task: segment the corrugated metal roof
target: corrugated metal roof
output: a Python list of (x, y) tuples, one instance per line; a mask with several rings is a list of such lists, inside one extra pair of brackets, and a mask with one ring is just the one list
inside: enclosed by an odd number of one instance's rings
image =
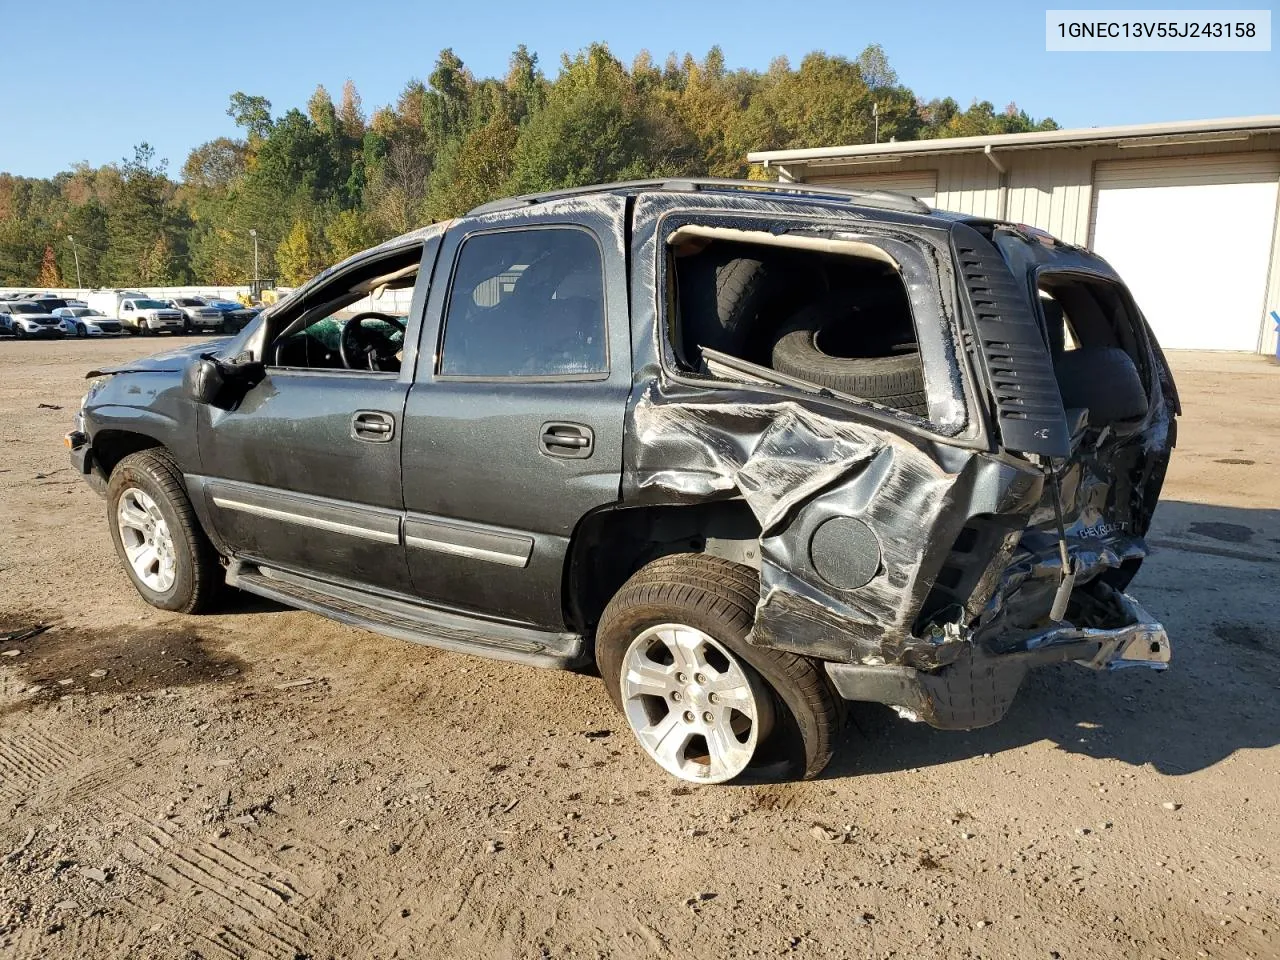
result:
[(1158, 146), (1162, 140), (1180, 144), (1234, 138), (1246, 139), (1253, 134), (1280, 132), (1280, 115), (1156, 123), (972, 137), (947, 138), (787, 150), (761, 151), (748, 154), (748, 161), (768, 166), (789, 164), (836, 163), (842, 160), (860, 158), (869, 163), (872, 158), (929, 155), (997, 150), (1019, 150), (1134, 141), (1143, 145)]

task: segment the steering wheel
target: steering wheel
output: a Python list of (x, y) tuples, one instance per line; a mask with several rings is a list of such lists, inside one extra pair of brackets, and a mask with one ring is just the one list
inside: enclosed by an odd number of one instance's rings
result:
[(365, 320), (377, 320), (395, 328), (404, 336), (405, 324), (397, 317), (377, 312), (365, 312), (352, 317), (343, 324), (339, 342), (339, 351), (344, 367), (352, 370), (359, 369), (359, 361), (363, 360), (363, 366), (372, 371), (384, 370), (382, 364), (392, 359), (402, 347), (384, 334), (365, 329), (362, 325)]

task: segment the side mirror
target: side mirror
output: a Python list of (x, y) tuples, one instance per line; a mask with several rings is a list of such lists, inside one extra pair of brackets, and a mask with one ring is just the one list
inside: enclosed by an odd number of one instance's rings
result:
[(248, 391), (265, 378), (266, 366), (245, 356), (230, 362), (218, 359), (212, 353), (201, 356), (187, 368), (184, 378), (184, 384), (187, 395), (197, 402), (229, 410), (238, 405)]
[(225, 380), (217, 363), (210, 359), (200, 358), (189, 367), (185, 378), (188, 395), (198, 403), (207, 404), (214, 404), (225, 385)]

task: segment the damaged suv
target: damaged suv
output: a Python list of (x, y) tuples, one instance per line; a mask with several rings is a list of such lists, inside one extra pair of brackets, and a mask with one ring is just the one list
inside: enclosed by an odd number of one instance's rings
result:
[(1096, 669), (1165, 668), (1171, 652), (1165, 630), (1124, 592), (1147, 555), (1144, 542), (1175, 439), (1177, 395), (1162, 353), (1119, 276), (1100, 258), (1026, 227), (930, 210), (910, 197), (783, 184), (679, 179), (628, 183), (502, 200), (351, 257), (268, 309), (236, 336), (97, 372), (68, 441), (74, 467), (107, 497), (109, 534), (140, 595), (162, 610), (208, 610), (223, 583), (376, 632), (466, 652), (552, 668), (594, 665), (644, 750), (671, 775), (706, 784), (748, 775), (813, 777), (831, 758), (844, 700), (881, 702), (940, 729), (973, 729), (1001, 719), (1030, 667), (1068, 661)]

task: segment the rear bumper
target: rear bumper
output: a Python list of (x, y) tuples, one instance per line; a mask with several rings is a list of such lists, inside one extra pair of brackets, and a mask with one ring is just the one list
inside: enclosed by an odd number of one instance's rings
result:
[(956, 661), (933, 673), (898, 665), (826, 663), (826, 670), (839, 695), (848, 700), (878, 702), (893, 706), (902, 716), (942, 729), (972, 729), (998, 722), (1007, 712), (1028, 670), (1035, 666), (1070, 661), (1095, 670), (1114, 670), (1133, 666), (1163, 671), (1171, 660), (1171, 645), (1165, 629), (1127, 594), (1116, 593), (1116, 602), (1126, 623), (1107, 629), (1060, 626), (1031, 638), (1015, 651), (993, 655), (972, 644)]

